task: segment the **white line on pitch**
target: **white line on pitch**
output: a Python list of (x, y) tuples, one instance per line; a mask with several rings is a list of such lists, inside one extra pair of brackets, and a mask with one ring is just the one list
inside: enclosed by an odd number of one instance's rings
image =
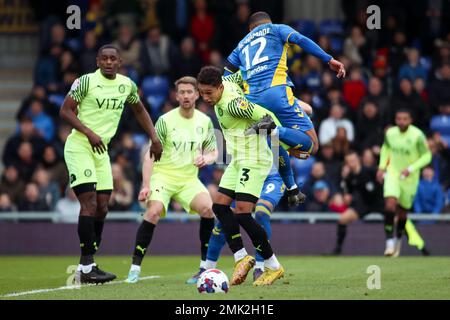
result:
[[(14, 297), (27, 295), (43, 293), (58, 291), (67, 290), (79, 289), (84, 287), (97, 286), (94, 284), (87, 284), (89, 285), (84, 285), (80, 286), (78, 285), (64, 286), (56, 288), (46, 289), (42, 289), (27, 291), (12, 293), (4, 295), (0, 295), (0, 298)], [(154, 276), (148, 276), (140, 278), (139, 281), (160, 278), (159, 274)], [(111, 285), (123, 283), (126, 281), (124, 280), (120, 280), (122, 281), (115, 281), (106, 283), (103, 285)]]

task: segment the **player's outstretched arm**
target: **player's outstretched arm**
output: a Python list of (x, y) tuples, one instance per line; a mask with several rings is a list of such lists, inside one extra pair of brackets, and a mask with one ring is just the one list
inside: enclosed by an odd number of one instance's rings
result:
[(89, 142), (91, 145), (94, 152), (98, 152), (100, 154), (106, 151), (106, 147), (101, 139), (101, 137), (96, 134), (79, 120), (76, 113), (78, 104), (78, 102), (71, 97), (72, 96), (67, 95), (60, 109), (60, 117), (68, 123), (74, 128), (78, 131), (82, 133), (87, 137)]
[(149, 136), (152, 143), (150, 148), (150, 152), (149, 156), (153, 156), (155, 161), (159, 161), (161, 157), (163, 151), (161, 142), (158, 137), (155, 130), (153, 123), (149, 115), (145, 109), (141, 101), (139, 101), (130, 105), (139, 123)]
[(301, 34), (292, 28), (288, 26), (281, 26), (280, 31), (281, 37), (290, 43), (298, 45), (308, 53), (313, 55), (329, 65), (330, 69), (336, 72), (338, 78), (344, 78), (346, 74), (345, 66), (340, 62), (327, 53), (317, 44), (309, 38)]

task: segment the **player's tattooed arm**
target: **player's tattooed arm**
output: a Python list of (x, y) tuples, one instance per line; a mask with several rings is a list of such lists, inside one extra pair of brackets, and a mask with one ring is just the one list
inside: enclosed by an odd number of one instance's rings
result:
[(101, 154), (107, 150), (100, 136), (99, 136), (89, 128), (80, 121), (77, 116), (77, 109), (78, 103), (71, 95), (67, 95), (60, 109), (60, 117), (67, 122), (74, 128), (78, 131), (84, 134), (87, 138), (92, 147), (93, 151)]
[(162, 153), (162, 145), (157, 135), (152, 121), (148, 113), (145, 109), (141, 101), (137, 101), (136, 103), (131, 103), (130, 105), (134, 113), (136, 118), (141, 126), (146, 132), (150, 138), (152, 143), (150, 148), (150, 152), (149, 156), (153, 156), (155, 161), (159, 161), (161, 157)]

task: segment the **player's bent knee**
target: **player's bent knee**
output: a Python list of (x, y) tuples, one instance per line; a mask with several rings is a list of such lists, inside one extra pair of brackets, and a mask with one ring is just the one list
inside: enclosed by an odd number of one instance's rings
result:
[(200, 208), (198, 212), (201, 217), (206, 218), (214, 218), (214, 213), (212, 207), (206, 206), (201, 208)]

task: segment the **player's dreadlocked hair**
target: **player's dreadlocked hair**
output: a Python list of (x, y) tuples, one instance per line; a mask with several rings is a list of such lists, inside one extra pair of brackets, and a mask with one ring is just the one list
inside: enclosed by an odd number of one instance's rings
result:
[(106, 49), (112, 49), (116, 50), (117, 54), (120, 55), (120, 50), (115, 46), (111, 44), (106, 44), (102, 46), (98, 49), (97, 55), (100, 55), (103, 50)]
[(200, 71), (197, 77), (197, 80), (199, 84), (215, 86), (213, 87), (219, 87), (222, 83), (222, 72), (219, 68), (212, 66), (204, 66)]
[(262, 21), (271, 21), (271, 18), (269, 14), (265, 12), (261, 11), (260, 11), (251, 15), (248, 22), (249, 24), (249, 26), (256, 25), (260, 24)]

